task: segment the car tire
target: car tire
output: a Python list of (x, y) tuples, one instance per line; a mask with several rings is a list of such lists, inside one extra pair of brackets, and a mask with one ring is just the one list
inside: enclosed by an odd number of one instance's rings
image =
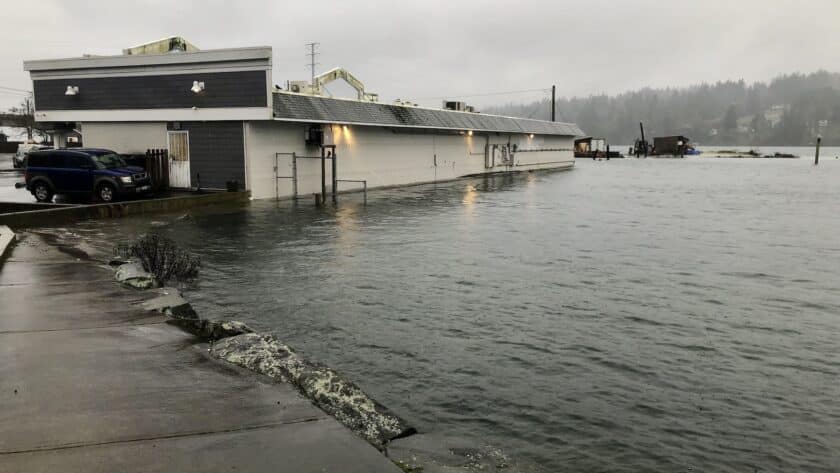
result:
[(115, 187), (111, 184), (107, 183), (102, 183), (97, 187), (96, 192), (96, 197), (99, 202), (104, 203), (113, 203), (116, 199), (116, 191)]
[(49, 185), (44, 182), (36, 182), (32, 188), (32, 193), (38, 202), (51, 202), (53, 198), (54, 194), (52, 190)]

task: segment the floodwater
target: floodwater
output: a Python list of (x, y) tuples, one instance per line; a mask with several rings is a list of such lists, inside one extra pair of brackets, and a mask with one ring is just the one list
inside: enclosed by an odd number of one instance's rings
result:
[(158, 230), (191, 248), (203, 257), (202, 275), (186, 292), (202, 316), (234, 318), (273, 332), (296, 349), (345, 373), (374, 397), (430, 435), (497, 448), (510, 457), (511, 471), (839, 471), (840, 463), (840, 161), (831, 158), (814, 167), (808, 160), (668, 159), (580, 160), (573, 171), (488, 178), (370, 193), (366, 206), (359, 195), (343, 197), (336, 208), (315, 209), (310, 203), (257, 202), (243, 210), (104, 223), (87, 223), (71, 230), (99, 243)]

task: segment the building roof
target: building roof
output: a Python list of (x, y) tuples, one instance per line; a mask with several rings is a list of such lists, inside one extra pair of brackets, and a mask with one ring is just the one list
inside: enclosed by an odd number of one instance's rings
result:
[(412, 128), (465, 130), (508, 133), (529, 133), (547, 135), (578, 136), (584, 133), (574, 124), (456, 111), (348, 100), (282, 92), (274, 92), (273, 97), (273, 111), (276, 120), (313, 123), (351, 124)]
[(272, 56), (271, 47), (256, 47), (236, 48), (155, 54), (129, 55), (125, 54), (108, 56), (89, 56), (74, 58), (34, 60), (24, 61), (24, 70), (32, 72), (78, 69), (126, 67), (139, 67), (169, 65), (180, 65), (196, 63), (212, 63), (255, 60), (270, 61)]

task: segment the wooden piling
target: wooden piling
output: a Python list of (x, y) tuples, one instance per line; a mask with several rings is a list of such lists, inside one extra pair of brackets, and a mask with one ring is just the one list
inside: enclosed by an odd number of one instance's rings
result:
[(321, 200), (326, 202), (326, 162), (325, 149), (322, 147), (321, 152)]
[(815, 160), (814, 164), (817, 165), (819, 164), (819, 158), (821, 143), (821, 136), (818, 136), (817, 138), (816, 151), (815, 156)]
[(648, 148), (644, 132), (644, 127), (642, 122), (640, 122), (641, 142), (641, 144), (644, 148), (643, 152), (645, 157), (649, 156), (648, 155)]

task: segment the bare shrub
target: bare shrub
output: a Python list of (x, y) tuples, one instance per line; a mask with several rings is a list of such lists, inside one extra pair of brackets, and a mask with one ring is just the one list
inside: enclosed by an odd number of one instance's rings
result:
[(132, 243), (118, 245), (115, 249), (115, 255), (125, 258), (135, 258), (139, 260), (144, 270), (155, 276), (158, 281), (163, 284), (170, 280), (176, 280), (183, 281), (197, 276), (200, 265), (200, 259), (187, 251), (178, 247), (174, 240), (155, 234), (149, 234), (140, 237)]

